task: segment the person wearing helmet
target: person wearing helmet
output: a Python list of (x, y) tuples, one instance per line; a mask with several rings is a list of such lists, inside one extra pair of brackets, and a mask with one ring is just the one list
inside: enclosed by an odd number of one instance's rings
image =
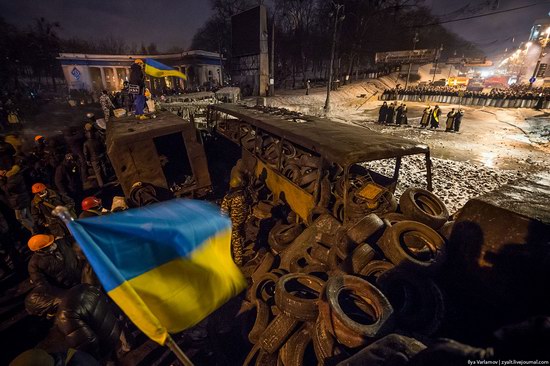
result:
[(243, 265), (243, 250), (245, 234), (244, 230), (246, 221), (250, 215), (250, 200), (245, 189), (244, 174), (237, 169), (233, 169), (231, 174), (230, 183), (230, 190), (223, 198), (221, 206), (221, 210), (230, 217), (232, 225), (231, 242), (233, 258), (238, 267)]
[(35, 226), (31, 214), (31, 198), (28, 191), (22, 169), (18, 164), (14, 164), (8, 170), (0, 169), (0, 188), (4, 193), (7, 198), (8, 203), (11, 209), (13, 209), (17, 220), (28, 230), (33, 234), (35, 230)]
[(69, 234), (62, 221), (57, 217), (52, 214), (52, 210), (59, 206), (64, 206), (68, 208), (72, 214), (73, 217), (77, 217), (74, 213), (74, 201), (69, 197), (58, 193), (53, 190), (48, 188), (42, 183), (35, 183), (32, 187), (32, 192), (34, 195), (31, 206), (31, 213), (36, 228), (41, 231), (48, 231), (53, 235), (57, 237), (63, 237)]
[(136, 59), (132, 65), (130, 71), (129, 84), (135, 86), (139, 87), (139, 91), (134, 97), (134, 105), (136, 118), (140, 119), (144, 119), (148, 118), (144, 115), (145, 101), (146, 101), (144, 93), (145, 91), (145, 83), (144, 62), (140, 59)]
[(36, 286), (51, 286), (54, 288), (68, 289), (80, 283), (81, 283), (81, 266), (74, 251), (69, 247), (63, 239), (55, 239), (54, 235), (46, 234), (38, 234), (31, 237), (28, 242), (28, 247), (33, 253), (28, 265), (29, 276), (31, 283)]
[(78, 218), (85, 218), (90, 217), (101, 216), (107, 212), (109, 212), (102, 207), (102, 200), (94, 196), (90, 196), (83, 199), (81, 204), (82, 210)]

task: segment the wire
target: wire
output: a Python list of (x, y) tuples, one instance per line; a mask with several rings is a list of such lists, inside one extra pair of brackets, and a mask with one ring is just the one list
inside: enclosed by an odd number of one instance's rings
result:
[(442, 21), (422, 25), (418, 25), (407, 27), (410, 28), (418, 28), (439, 25), (449, 23), (462, 21), (467, 20), (484, 17), (519, 10), (536, 6), (544, 4), (550, 4), (550, 1), (545, 1), (527, 5), (518, 7), (504, 10), (496, 11), (495, 12), (478, 15), (471, 16), (452, 20)]

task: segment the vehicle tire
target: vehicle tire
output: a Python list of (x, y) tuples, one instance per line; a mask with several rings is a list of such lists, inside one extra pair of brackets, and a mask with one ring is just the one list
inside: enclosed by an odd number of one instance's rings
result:
[(251, 276), (253, 283), (258, 281), (257, 280), (266, 273), (267, 273), (272, 269), (275, 262), (275, 258), (273, 254), (267, 252), (264, 256), (262, 260), (258, 265), (253, 272)]
[(324, 264), (328, 264), (328, 260), (330, 248), (327, 247), (321, 244), (317, 243), (312, 246), (311, 256), (317, 261)]
[(317, 360), (315, 354), (306, 354), (309, 345), (311, 344), (312, 340), (310, 333), (306, 325), (302, 325), (286, 342), (280, 350), (279, 353), (279, 358), (283, 366), (297, 366), (310, 365), (313, 360)]
[(400, 196), (400, 208), (404, 215), (413, 220), (418, 221), (436, 230), (440, 228), (449, 218), (449, 213), (444, 203), (436, 196), (432, 193), (426, 190), (418, 188), (409, 188)]
[(315, 276), (302, 273), (292, 273), (281, 277), (276, 285), (275, 292), (275, 303), (282, 312), (297, 319), (304, 321), (314, 320), (318, 314), (317, 302), (324, 286), (325, 282)]
[(435, 270), (443, 264), (446, 256), (446, 244), (443, 238), (435, 231), (431, 228), (421, 223), (412, 221), (401, 221), (386, 229), (378, 244), (384, 254), (394, 265), (413, 270)]
[(344, 205), (342, 200), (338, 199), (336, 199), (332, 211), (333, 216), (342, 223), (344, 222)]
[(333, 365), (340, 360), (344, 359), (349, 356), (336, 341), (332, 324), (330, 311), (330, 307), (326, 299), (325, 293), (323, 294), (319, 301), (319, 315), (311, 332), (312, 339), (314, 350), (318, 360), (318, 365)]
[(454, 224), (454, 221), (448, 221), (440, 228), (437, 231), (448, 243), (450, 240)]
[(385, 272), (396, 267), (391, 262), (382, 260), (374, 260), (370, 262), (357, 274), (368, 280), (373, 284), (379, 276)]
[(419, 333), (429, 336), (435, 334), (440, 328), (446, 313), (445, 300), (444, 296), (441, 290), (433, 280), (424, 275), (412, 273), (409, 271), (394, 269), (380, 275), (377, 280), (377, 284), (393, 305), (395, 310), (398, 326), (402, 329)]
[(275, 317), (262, 334), (258, 342), (261, 348), (270, 354), (272, 354), (279, 350), (280, 348), (296, 329), (300, 322), (296, 319), (283, 313), (281, 313)]
[(278, 366), (278, 354), (270, 354), (264, 351), (257, 343), (251, 350), (243, 363), (243, 366)]
[(271, 319), (270, 308), (268, 304), (258, 298), (255, 302), (256, 312), (256, 318), (253, 326), (248, 336), (249, 341), (254, 344), (258, 342), (259, 338), (264, 331), (267, 327)]
[(279, 253), (285, 249), (292, 241), (302, 233), (303, 227), (299, 224), (288, 224), (278, 223), (271, 229), (268, 235), (268, 242), (270, 246), (275, 253)]
[(326, 264), (318, 263), (313, 263), (303, 268), (301, 272), (302, 273), (306, 274), (311, 275), (320, 279), (325, 282), (329, 279), (328, 273), (329, 269), (327, 265)]
[(250, 291), (250, 295), (251, 301), (262, 300), (271, 306), (274, 302), (275, 286), (278, 281), (280, 277), (276, 274), (270, 272), (263, 275), (264, 276), (259, 277), (257, 281), (253, 283)]
[(331, 319), (334, 325), (335, 336), (341, 344), (353, 348), (363, 346), (371, 339), (380, 337), (388, 333), (393, 327), (393, 309), (389, 301), (380, 290), (365, 280), (355, 276), (344, 275), (330, 278), (325, 287), (326, 297), (331, 310)]
[(384, 222), (375, 214), (369, 214), (358, 221), (350, 227), (347, 231), (347, 235), (350, 240), (357, 244), (365, 242), (372, 236), (382, 230), (385, 226)]
[(380, 217), (383, 221), (387, 220), (388, 221), (390, 225), (387, 226), (389, 226), (393, 225), (398, 222), (402, 221), (406, 221), (409, 220), (406, 216), (400, 213), (393, 212), (385, 214)]
[(361, 272), (375, 257), (376, 253), (374, 249), (368, 244), (364, 243), (357, 247), (353, 252), (351, 256), (351, 269), (350, 269), (352, 273), (357, 274)]

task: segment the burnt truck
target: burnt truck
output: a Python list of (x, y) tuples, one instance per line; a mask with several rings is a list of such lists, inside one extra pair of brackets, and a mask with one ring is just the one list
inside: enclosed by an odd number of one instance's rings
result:
[[(426, 186), (431, 190), (431, 168), (429, 148), (425, 145), (397, 137), (385, 135), (358, 126), (342, 124), (326, 119), (308, 116), (277, 108), (248, 107), (236, 104), (212, 104), (206, 111), (208, 135), (203, 134), (193, 122), (169, 113), (159, 113), (157, 118), (141, 121), (129, 117), (118, 119), (107, 127), (107, 150), (124, 193), (128, 196), (133, 184), (139, 181), (151, 183), (172, 190), (177, 196), (203, 197), (212, 192), (226, 192), (230, 171), (240, 160), (256, 184), (265, 186), (274, 205), (280, 202), (285, 204), (308, 226), (320, 213), (328, 212), (342, 222), (347, 222), (373, 212), (395, 211), (397, 203), (393, 195), (398, 181), (402, 156), (421, 155), (425, 161)], [(381, 160), (391, 160), (393, 168), (389, 177), (368, 167), (369, 163)]]

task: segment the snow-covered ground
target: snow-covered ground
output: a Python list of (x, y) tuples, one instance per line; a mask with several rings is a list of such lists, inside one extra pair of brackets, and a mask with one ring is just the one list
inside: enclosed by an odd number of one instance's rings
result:
[[(463, 107), (465, 114), (460, 133), (445, 133), (441, 127), (437, 132), (419, 128), (419, 118), (426, 105), (422, 103), (407, 102), (409, 122), (409, 126), (403, 127), (382, 126), (376, 123), (379, 106), (383, 103), (377, 100), (384, 88), (394, 86), (396, 79), (388, 76), (381, 79), (358, 82), (331, 93), (331, 111), (328, 117), (340, 123), (351, 123), (384, 133), (403, 137), (427, 144), (431, 148), (433, 164), (433, 183), (434, 193), (446, 203), (451, 213), (456, 212), (470, 199), (495, 189), (513, 180), (541, 173), (550, 173), (550, 113), (544, 112), (527, 109), (506, 109), (490, 107)], [(314, 88), (307, 97), (304, 90), (281, 91), (275, 96), (267, 99), (268, 105), (287, 108), (306, 114), (322, 116), (326, 93), (323, 88)], [(410, 186), (424, 187), (426, 182), (424, 160), (415, 157), (403, 158), (397, 195)], [(446, 113), (452, 108), (459, 106), (440, 104), (443, 113), (441, 126), (444, 125)], [(380, 162), (376, 168), (383, 169), (390, 163)]]

